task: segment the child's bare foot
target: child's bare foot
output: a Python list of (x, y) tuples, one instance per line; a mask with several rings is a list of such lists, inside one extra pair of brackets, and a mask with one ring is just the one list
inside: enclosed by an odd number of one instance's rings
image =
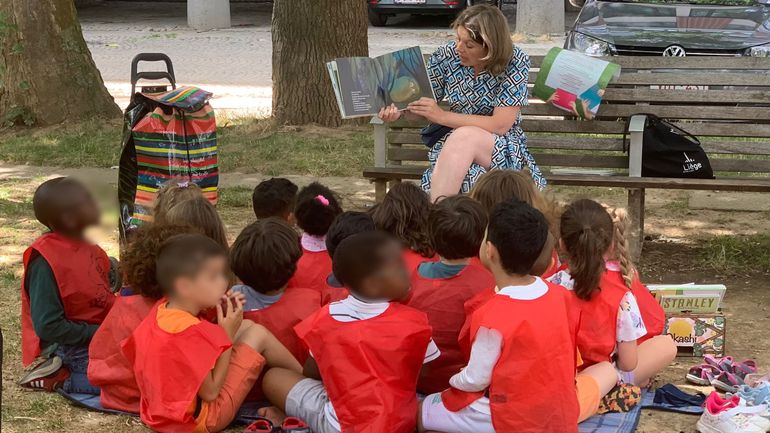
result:
[(271, 421), (274, 425), (279, 426), (281, 425), (286, 417), (286, 414), (275, 406), (270, 406), (268, 407), (260, 408), (257, 413), (260, 416), (266, 418)]

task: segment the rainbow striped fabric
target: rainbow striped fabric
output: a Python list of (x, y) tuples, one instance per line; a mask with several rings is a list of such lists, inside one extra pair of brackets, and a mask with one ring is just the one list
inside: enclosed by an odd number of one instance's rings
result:
[(133, 210), (130, 225), (137, 226), (146, 221), (151, 221), (152, 207), (159, 187), (169, 181), (173, 180), (193, 182), (201, 188), (206, 198), (216, 205), (217, 198), (218, 174), (216, 121), (214, 113), (208, 102), (212, 94), (196, 87), (181, 87), (169, 92), (143, 96), (159, 104), (136, 123), (131, 132), (134, 146), (137, 168), (137, 179)]

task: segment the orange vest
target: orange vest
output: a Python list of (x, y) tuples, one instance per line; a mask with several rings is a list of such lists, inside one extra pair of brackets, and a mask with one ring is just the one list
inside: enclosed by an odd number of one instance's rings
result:
[(425, 314), (406, 306), (392, 302), (384, 313), (370, 319), (344, 323), (337, 321), (330, 316), (329, 307), (324, 307), (295, 327), (297, 334), (307, 345), (315, 358), (326, 389), (339, 420), (342, 433), (368, 433), (377, 432), (414, 433), (416, 426), (416, 416), (418, 405), (415, 392), (418, 377), (431, 336), (431, 329)]
[(309, 251), (303, 248), (303, 254), (297, 264), (297, 269), (294, 275), (288, 283), (288, 287), (306, 288), (315, 290), (322, 294), (326, 288), (326, 279), (332, 271), (332, 260), (327, 251)]
[(168, 333), (161, 329), (157, 322), (157, 304), (134, 332), (122, 345), (122, 350), (126, 358), (132, 363), (137, 385), (140, 391), (140, 414), (142, 422), (154, 431), (162, 433), (192, 432), (196, 427), (196, 421), (189, 411), (191, 404), (196, 401), (200, 385), (213, 368), (220, 355), (232, 345), (223, 328), (203, 320), (179, 333)]
[(418, 391), (425, 394), (430, 394), (442, 391), (448, 387), (449, 379), (468, 363), (458, 344), (458, 336), (466, 318), (463, 309), (464, 303), (481, 291), (494, 289), (495, 281), (491, 273), (476, 260), (473, 261), (455, 276), (443, 279), (430, 279), (421, 276), (418, 269), (412, 276), (410, 296), (406, 304), (427, 314), (429, 322), (433, 330), (433, 339), (442, 353), (440, 357), (424, 366), (418, 384)]
[(22, 361), (25, 366), (31, 364), (40, 353), (40, 341), (34, 330), (31, 316), (27, 277), (26, 272), (37, 253), (44, 258), (50, 266), (56, 280), (66, 320), (98, 324), (102, 322), (115, 301), (115, 296), (111, 293), (109, 280), (110, 262), (108, 256), (99, 246), (73, 239), (51, 232), (41, 236), (23, 253), (23, 262), (25, 273), (22, 281), (21, 299)]
[[(298, 288), (291, 288), (286, 290), (275, 304), (263, 309), (244, 312), (244, 319), (252, 320), (268, 329), (291, 353), (301, 365), (305, 365), (308, 355), (308, 350), (299, 339), (294, 331), (294, 327), (321, 307), (321, 294), (314, 290)], [(261, 386), (262, 378), (261, 374), (247, 400), (260, 401), (265, 400)]]
[(100, 401), (104, 408), (134, 413), (139, 413), (140, 394), (134, 375), (132, 363), (122, 354), (121, 347), (122, 342), (129, 337), (150, 312), (157, 301), (138, 295), (118, 296), (113, 307), (95, 334), (89, 346), (89, 355), (88, 376), (89, 382), (101, 389)]
[[(562, 433), (577, 432), (577, 422), (579, 410), (576, 394), (572, 391), (575, 386), (575, 373), (577, 354), (574, 341), (579, 321), (579, 312), (574, 308), (572, 296), (562, 287), (548, 283), (547, 293), (534, 300), (514, 300), (505, 295), (495, 295), (474, 313), (471, 322), (471, 333), (474, 339), (480, 327), (495, 329), (502, 334), (503, 342), (501, 355), (493, 371), (489, 394), (493, 427), (499, 432), (534, 433)], [(442, 394), (442, 401), (449, 410), (458, 411), (482, 396), (485, 392), (467, 393), (450, 388)]]
[(628, 291), (632, 292), (636, 298), (648, 333), (637, 341), (639, 343), (662, 333), (665, 320), (665, 313), (646, 287), (636, 278), (632, 284), (632, 289), (628, 288), (623, 280), (621, 272), (607, 269), (602, 276), (599, 285), (599, 290), (594, 291), (589, 301), (577, 300), (582, 312), (581, 326), (578, 336), (578, 347), (584, 361), (583, 368), (604, 361), (611, 361), (611, 355), (614, 351), (617, 343), (617, 328), (618, 310), (623, 298)]

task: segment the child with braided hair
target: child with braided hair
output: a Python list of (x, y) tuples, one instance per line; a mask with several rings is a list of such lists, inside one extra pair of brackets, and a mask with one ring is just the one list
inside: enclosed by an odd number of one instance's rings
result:
[(549, 281), (568, 287), (581, 300), (582, 318), (578, 335), (578, 346), (584, 362), (583, 368), (605, 361), (614, 361), (622, 382), (644, 386), (676, 357), (676, 347), (671, 338), (662, 334), (665, 317), (663, 310), (640, 280), (628, 254), (625, 233), (628, 217), (623, 209), (607, 209), (595, 201), (585, 199), (574, 202), (566, 208), (561, 218), (560, 225), (562, 250), (568, 255), (568, 268), (555, 274)]

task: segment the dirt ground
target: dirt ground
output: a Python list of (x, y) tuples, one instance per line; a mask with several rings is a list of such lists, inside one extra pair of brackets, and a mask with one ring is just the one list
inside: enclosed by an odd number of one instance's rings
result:
[[(34, 187), (46, 177), (67, 174), (79, 176), (98, 188), (106, 207), (104, 229), (96, 232), (96, 238), (112, 254), (116, 253), (115, 215), (109, 204), (114, 196), (115, 171), (107, 169), (80, 169), (66, 170), (53, 168), (0, 166), (0, 312), (5, 342), (2, 421), (6, 432), (78, 432), (87, 431), (139, 432), (147, 430), (131, 418), (90, 413), (71, 406), (57, 396), (24, 391), (14, 384), (21, 375), (18, 328), (20, 260), (21, 251), (40, 231), (40, 227), (32, 218), (29, 208), (29, 198)], [(640, 267), (644, 282), (652, 283), (724, 283), (729, 287), (722, 307), (727, 317), (726, 352), (740, 359), (754, 358), (763, 370), (770, 365), (770, 341), (764, 335), (770, 327), (770, 290), (770, 275), (713, 271), (700, 261), (703, 240), (718, 234), (752, 234), (770, 231), (767, 212), (731, 212), (707, 210), (689, 210), (687, 192), (648, 191), (647, 238)], [(224, 174), (221, 193), (229, 198), (219, 207), (231, 238), (252, 218), (247, 192), (262, 178), (257, 175)], [(638, 431), (652, 433), (693, 432), (698, 417), (644, 410)], [(340, 193), (346, 208), (364, 209), (372, 204), (373, 189), (365, 180), (353, 178), (325, 178), (319, 179)], [(590, 197), (619, 206), (625, 199), (624, 191), (581, 188), (556, 188), (552, 192), (557, 199), (566, 201), (578, 197)], [(660, 377), (658, 383), (673, 383), (683, 386), (685, 370), (700, 360), (692, 358), (679, 358)], [(299, 184), (315, 180), (304, 176), (289, 176)]]

